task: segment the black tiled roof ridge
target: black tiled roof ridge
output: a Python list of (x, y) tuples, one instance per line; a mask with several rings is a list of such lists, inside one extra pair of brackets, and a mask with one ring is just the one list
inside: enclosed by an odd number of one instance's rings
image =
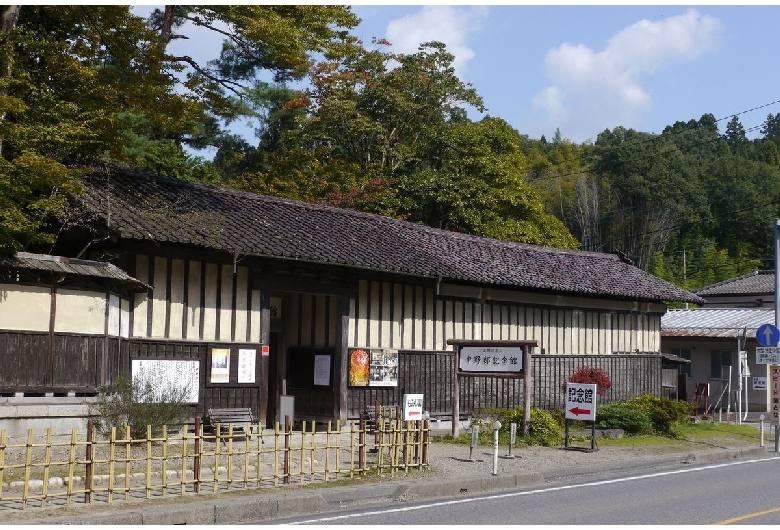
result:
[(433, 235), (473, 242), (489, 242), (509, 248), (526, 248), (535, 252), (544, 252), (554, 254), (564, 254), (580, 256), (586, 255), (603, 259), (620, 260), (619, 255), (610, 253), (553, 247), (499, 239), (438, 228), (393, 217), (320, 203), (308, 202), (300, 200), (261, 194), (229, 187), (159, 175), (128, 169), (112, 169), (111, 172), (121, 172), (129, 176), (146, 178), (177, 186), (194, 188), (213, 193), (224, 194), (250, 200), (254, 202), (258, 201), (293, 206), (303, 210), (316, 211), (397, 224), (408, 229), (427, 232)]

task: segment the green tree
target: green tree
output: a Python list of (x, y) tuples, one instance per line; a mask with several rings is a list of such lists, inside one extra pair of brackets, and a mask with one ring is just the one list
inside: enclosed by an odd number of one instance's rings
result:
[(312, 89), (287, 103), (285, 108), (304, 107), (308, 113), (285, 131), (280, 147), (271, 154), (268, 170), (246, 175), (241, 183), (250, 190), (327, 203), (403, 218), (433, 226), (486, 236), (573, 248), (578, 243), (555, 217), (547, 213), (534, 189), (523, 180), (525, 170), (519, 135), (501, 119), (487, 118), (476, 124), (468, 120), (464, 107), (468, 105), (483, 110), (482, 101), (474, 89), (457, 78), (452, 67), (453, 57), (440, 42), (423, 44), (417, 54), (397, 55), (380, 49), (358, 51), (341, 61), (318, 64), (311, 76)]
[(746, 136), (745, 131), (737, 116), (734, 116), (727, 125), (724, 135), (725, 140), (734, 154), (745, 155), (750, 147), (750, 143)]
[[(220, 131), (219, 122), (249, 112), (242, 99), (262, 68), (283, 79), (303, 76), (310, 53), (338, 56), (352, 46), (353, 39), (345, 31), (358, 23), (348, 7), (336, 6), (169, 6), (151, 18), (152, 25), (131, 13), (128, 6), (4, 6), (0, 35), (0, 190), (4, 209), (0, 219), (0, 249), (8, 251), (54, 241), (51, 224), (77, 190), (80, 169), (105, 162), (181, 176), (214, 178), (213, 167), (183, 153), (182, 144), (200, 147), (233, 140)], [(166, 52), (169, 41), (183, 36), (176, 32), (184, 21), (221, 32), (227, 43), (216, 61), (200, 66), (187, 55), (176, 56)]]

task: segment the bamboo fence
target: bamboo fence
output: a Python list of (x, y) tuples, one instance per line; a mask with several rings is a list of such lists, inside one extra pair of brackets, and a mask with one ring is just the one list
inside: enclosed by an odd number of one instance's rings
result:
[(0, 431), (0, 509), (23, 509), (33, 506), (39, 507), (155, 498), (246, 489), (332, 481), (373, 474), (391, 474), (428, 469), (429, 421), (402, 421), (383, 411), (369, 423), (363, 416), (359, 421), (327, 423), (302, 422), (301, 431), (294, 431), (289, 422), (264, 431), (256, 425), (228, 425), (226, 429), (218, 426), (213, 433), (206, 434), (198, 417), (192, 433), (186, 428), (171, 434), (164, 426), (160, 436), (152, 436), (151, 426), (143, 439), (131, 439), (129, 427), (120, 433), (114, 427), (107, 439), (99, 439), (90, 420), (86, 433), (78, 433), (74, 427), (68, 440), (54, 441), (51, 428), (47, 429), (44, 440), (39, 440), (30, 429), (25, 442), (10, 443), (5, 430)]

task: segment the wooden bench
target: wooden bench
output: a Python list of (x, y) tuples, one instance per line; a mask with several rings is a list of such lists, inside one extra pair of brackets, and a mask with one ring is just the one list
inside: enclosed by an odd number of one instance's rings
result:
[[(203, 421), (204, 430), (214, 434), (219, 426), (221, 435), (226, 435), (228, 432), (229, 424), (233, 424), (233, 433), (245, 433), (245, 429), (247, 424), (251, 426), (257, 423), (252, 413), (251, 408), (210, 408)], [(259, 433), (259, 426), (257, 426), (258, 431)]]

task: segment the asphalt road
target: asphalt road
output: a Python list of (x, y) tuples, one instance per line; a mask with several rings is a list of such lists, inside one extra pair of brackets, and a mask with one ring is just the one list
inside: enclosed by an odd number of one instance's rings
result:
[(406, 503), (313, 517), (259, 522), (257, 524), (384, 524), (396, 525), (445, 524), (471, 525), (500, 524), (662, 524), (698, 525), (707, 524), (780, 524), (780, 493), (777, 486), (780, 473), (780, 456), (755, 460), (736, 461), (717, 464), (678, 467), (640, 474), (617, 476), (584, 482), (541, 486), (497, 494), (460, 497), (432, 502)]

